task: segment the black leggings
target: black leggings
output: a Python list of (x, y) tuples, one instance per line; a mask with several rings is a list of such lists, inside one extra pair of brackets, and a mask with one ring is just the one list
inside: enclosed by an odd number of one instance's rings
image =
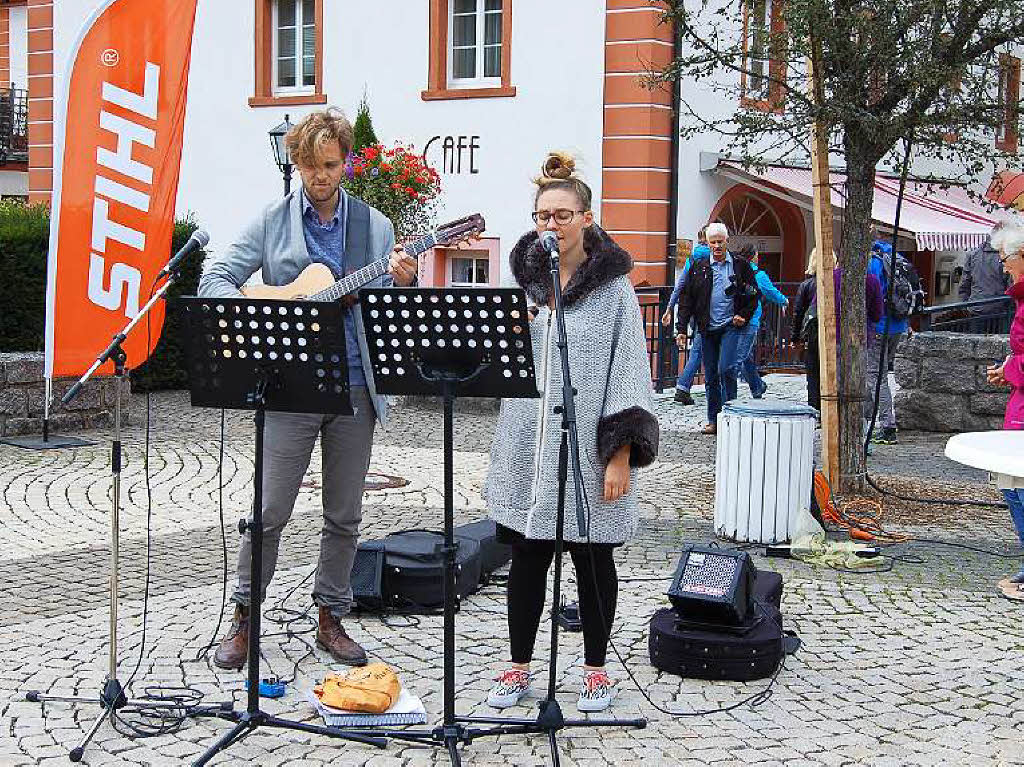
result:
[[(512, 662), (525, 664), (531, 661), (538, 629), (544, 605), (548, 570), (554, 558), (555, 541), (524, 539), (514, 545), (507, 587), (508, 619)], [(566, 548), (571, 556), (576, 572), (580, 614), (583, 628), (586, 665), (598, 667), (605, 664), (608, 642), (616, 608), (618, 584), (612, 544), (593, 544), (593, 561), (587, 544), (566, 542)], [(595, 573), (598, 588), (595, 592)]]

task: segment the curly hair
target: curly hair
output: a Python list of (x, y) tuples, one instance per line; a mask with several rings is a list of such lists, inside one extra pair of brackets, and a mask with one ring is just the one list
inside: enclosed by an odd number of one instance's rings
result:
[(334, 141), (338, 142), (343, 155), (347, 156), (351, 150), (353, 142), (353, 128), (341, 110), (335, 107), (331, 107), (326, 110), (312, 112), (289, 130), (285, 137), (286, 146), (292, 163), (309, 167), (317, 164), (322, 159), (324, 147)]

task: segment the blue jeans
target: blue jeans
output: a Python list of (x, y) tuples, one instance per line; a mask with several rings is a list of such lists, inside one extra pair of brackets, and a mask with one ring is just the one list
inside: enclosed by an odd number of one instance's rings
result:
[(1018, 488), (1016, 489), (1005, 489), (1002, 491), (1006, 502), (1009, 508), (1012, 520), (1022, 547), (1024, 547), (1024, 488)]
[(736, 378), (742, 376), (749, 386), (752, 394), (761, 395), (764, 386), (754, 362), (754, 355), (758, 331), (758, 326), (752, 326), (748, 324), (735, 330), (737, 335), (736, 350), (736, 361), (733, 372)]
[(737, 357), (737, 348), (739, 340), (739, 329), (730, 324), (721, 328), (710, 330), (703, 334), (703, 357), (708, 418), (710, 424), (715, 425), (717, 421), (717, 416), (725, 402), (735, 399), (737, 395), (737, 379), (736, 375), (741, 359)]
[(676, 384), (676, 389), (689, 392), (702, 361), (702, 339), (701, 335), (698, 331), (692, 339), (690, 351), (685, 365), (682, 371), (678, 376)]

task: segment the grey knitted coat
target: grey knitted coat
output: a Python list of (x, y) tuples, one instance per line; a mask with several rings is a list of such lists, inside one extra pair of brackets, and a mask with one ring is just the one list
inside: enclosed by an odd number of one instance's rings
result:
[[(585, 231), (584, 246), (587, 256), (563, 291), (571, 376), (575, 390), (581, 467), (589, 510), (589, 531), (592, 542), (621, 543), (632, 537), (638, 524), (637, 468), (650, 464), (658, 454), (659, 426), (653, 411), (651, 376), (639, 304), (627, 275), (632, 267), (631, 256), (595, 225)], [(554, 539), (557, 495), (557, 463), (562, 419), (553, 409), (562, 402), (562, 378), (556, 324), (548, 305), (551, 288), (547, 256), (540, 247), (536, 231), (523, 236), (510, 254), (513, 275), (541, 311), (531, 323), (531, 335), (540, 399), (504, 399), (501, 405), (484, 493), (491, 517), (498, 523), (535, 539)], [(630, 443), (630, 490), (616, 502), (603, 501), (604, 467), (616, 450)], [(565, 540), (581, 542), (576, 523), (575, 495), (571, 471), (566, 493)]]

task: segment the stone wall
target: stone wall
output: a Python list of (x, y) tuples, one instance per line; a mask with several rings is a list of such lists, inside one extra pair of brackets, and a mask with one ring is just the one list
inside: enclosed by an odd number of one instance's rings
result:
[[(0, 353), (0, 437), (41, 433), (44, 402), (43, 353)], [(105, 377), (89, 381), (67, 408), (55, 407), (51, 413), (50, 424), (51, 432), (64, 434), (84, 429), (111, 425), (114, 403), (114, 383), (112, 378)], [(54, 396), (56, 402), (75, 381), (58, 379), (54, 383)], [(122, 421), (127, 423), (129, 394), (125, 390), (122, 394)]]
[(895, 359), (895, 376), (900, 389), (895, 395), (895, 407), (898, 426), (903, 429), (945, 432), (979, 431), (1002, 428), (1004, 413), (1009, 394), (1009, 389), (991, 386), (986, 380), (986, 368), (994, 364), (1001, 364), (1009, 352), (1008, 336), (979, 335), (937, 332), (916, 333), (901, 344)]

